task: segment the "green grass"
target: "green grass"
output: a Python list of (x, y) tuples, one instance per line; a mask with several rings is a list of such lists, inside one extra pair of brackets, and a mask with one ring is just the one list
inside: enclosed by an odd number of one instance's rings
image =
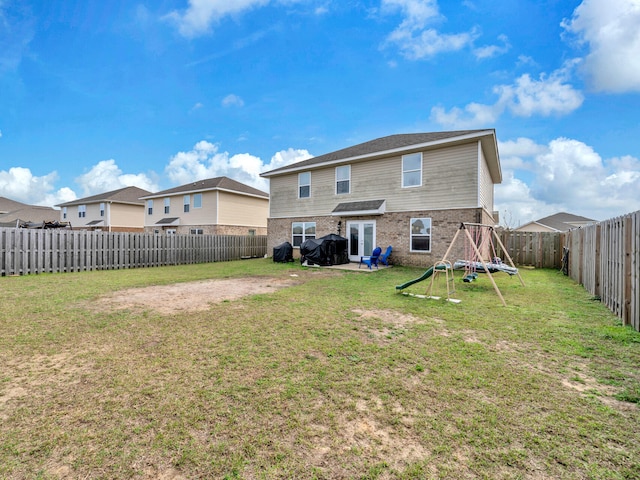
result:
[[(552, 270), (520, 270), (527, 287), (509, 275), (494, 275), (508, 306), (504, 308), (485, 275), (469, 285), (456, 278), (458, 304), (400, 295), (394, 287), (423, 273), (418, 269), (396, 267), (373, 273), (331, 271), (261, 259), (217, 264), (0, 278), (0, 478), (187, 478), (416, 479), (420, 478), (553, 479), (640, 479), (640, 334), (622, 325), (606, 308), (569, 279)], [(272, 293), (253, 294), (212, 304), (208, 308), (163, 314), (151, 307), (120, 309), (99, 299), (129, 288), (206, 280), (254, 278), (272, 284), (277, 277), (291, 285)], [(407, 289), (422, 295), (427, 285), (423, 281)], [(177, 299), (168, 297), (160, 301), (169, 305)]]

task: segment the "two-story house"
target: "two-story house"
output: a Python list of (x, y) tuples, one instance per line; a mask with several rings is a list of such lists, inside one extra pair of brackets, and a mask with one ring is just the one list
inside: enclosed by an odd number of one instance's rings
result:
[(218, 177), (197, 181), (141, 197), (145, 204), (145, 213), (144, 228), (147, 233), (183, 234), (248, 235), (266, 235), (269, 200), (269, 194), (227, 177)]
[(134, 186), (131, 186), (55, 205), (60, 208), (60, 221), (70, 223), (73, 229), (109, 231), (116, 232), (142, 232), (144, 223), (144, 202), (139, 198), (151, 192)]
[(391, 135), (275, 169), (261, 174), (270, 180), (270, 208), (268, 224), (268, 251), (287, 240), (297, 247), (306, 239), (336, 233), (347, 238), (350, 260), (357, 261), (364, 255), (369, 255), (375, 246), (393, 246), (392, 258), (395, 263), (424, 266), (442, 259), (461, 222), (494, 224), (494, 185), (501, 182), (502, 177), (495, 129)]

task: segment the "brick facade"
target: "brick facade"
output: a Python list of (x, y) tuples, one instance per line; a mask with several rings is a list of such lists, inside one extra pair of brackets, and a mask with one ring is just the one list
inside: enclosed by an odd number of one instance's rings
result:
[[(278, 219), (268, 218), (268, 229), (267, 252), (271, 255), (274, 247), (286, 241), (292, 242), (292, 222), (316, 222), (316, 238), (332, 233), (346, 236), (346, 229), (347, 221), (368, 220), (376, 220), (376, 244), (382, 247), (383, 252), (389, 244), (393, 247), (391, 261), (396, 264), (426, 267), (432, 265), (443, 258), (462, 222), (473, 223), (493, 224), (493, 216), (481, 208), (472, 208), (468, 209), (426, 210), (408, 212), (388, 213), (379, 216), (353, 217), (324, 216)], [(431, 253), (418, 253), (410, 252), (410, 218), (425, 217), (431, 218), (432, 224)], [(454, 249), (450, 252), (449, 259), (452, 263), (465, 255), (465, 242), (463, 238), (459, 238)], [(341, 231), (338, 233), (338, 222), (341, 222)], [(294, 256), (298, 256), (298, 249), (294, 249)]]

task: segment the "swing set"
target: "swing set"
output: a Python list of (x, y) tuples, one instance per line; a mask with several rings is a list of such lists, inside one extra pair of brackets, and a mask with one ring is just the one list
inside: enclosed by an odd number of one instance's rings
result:
[[(431, 294), (436, 278), (443, 274), (446, 278), (447, 301), (456, 301), (449, 296), (455, 292), (454, 280), (452, 270), (464, 270), (463, 282), (468, 283), (475, 281), (479, 273), (486, 273), (503, 305), (507, 305), (492, 275), (497, 272), (504, 272), (510, 275), (517, 275), (521, 284), (525, 286), (524, 282), (507, 251), (496, 232), (493, 226), (473, 223), (461, 223), (449, 246), (442, 260), (436, 263), (433, 268), (430, 282), (425, 296), (433, 298)], [(464, 259), (458, 260), (451, 264), (449, 256), (462, 232), (466, 241), (464, 245)], [(499, 245), (509, 263), (504, 263), (496, 254), (495, 244)]]

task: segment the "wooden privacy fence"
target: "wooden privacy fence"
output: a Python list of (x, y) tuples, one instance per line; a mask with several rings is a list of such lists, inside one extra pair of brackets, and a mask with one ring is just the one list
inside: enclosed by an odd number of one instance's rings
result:
[[(516, 265), (525, 266), (534, 266), (537, 268), (560, 268), (562, 259), (563, 243), (563, 238), (560, 233), (542, 232), (524, 232), (505, 230), (498, 233), (500, 240)], [(503, 258), (507, 257), (498, 244), (496, 250), (497, 256)]]
[(569, 248), (569, 276), (584, 286), (587, 291), (596, 296), (627, 325), (631, 325), (636, 331), (640, 331), (640, 211), (634, 213), (614, 218), (595, 224), (572, 230), (565, 234), (567, 247)]
[(27, 274), (134, 268), (227, 261), (245, 258), (262, 257), (267, 253), (267, 236), (188, 235), (163, 235), (136, 233), (60, 230), (48, 229), (24, 229), (0, 228), (0, 275), (23, 275)]

